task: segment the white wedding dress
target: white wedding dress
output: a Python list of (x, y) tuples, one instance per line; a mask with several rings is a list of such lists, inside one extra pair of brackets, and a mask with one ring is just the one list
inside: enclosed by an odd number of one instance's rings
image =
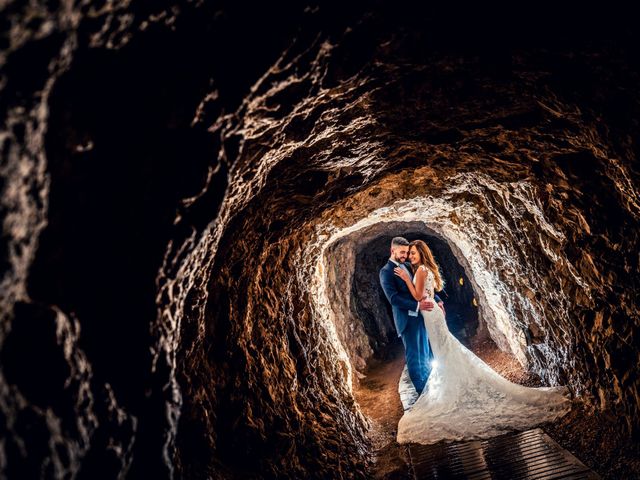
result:
[[(448, 441), (487, 438), (514, 430), (525, 430), (541, 423), (559, 418), (571, 409), (566, 387), (551, 387), (529, 388), (511, 382), (502, 377), (456, 339), (449, 331), (442, 310), (436, 306), (432, 311), (421, 311), (424, 320), (435, 361), (425, 389), (410, 409), (405, 412), (398, 425), (397, 442), (402, 443), (414, 442), (428, 445), (443, 440)], [(409, 388), (414, 390), (405, 367), (399, 388), (401, 395)], [(434, 277), (432, 272), (428, 271), (425, 288), (429, 298), (433, 299)]]

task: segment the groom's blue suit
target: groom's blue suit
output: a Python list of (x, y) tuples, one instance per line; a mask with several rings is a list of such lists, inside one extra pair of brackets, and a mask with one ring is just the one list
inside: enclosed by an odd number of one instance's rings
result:
[[(432, 353), (429, 344), (423, 318), (418, 309), (418, 303), (411, 294), (404, 280), (394, 274), (395, 265), (390, 259), (379, 273), (380, 283), (387, 299), (392, 306), (393, 317), (396, 329), (404, 344), (406, 362), (409, 375), (418, 393), (422, 392), (431, 370)], [(410, 272), (410, 264), (405, 264)]]

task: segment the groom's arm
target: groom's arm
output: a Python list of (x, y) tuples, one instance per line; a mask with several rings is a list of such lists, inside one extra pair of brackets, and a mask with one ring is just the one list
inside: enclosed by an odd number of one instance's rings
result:
[(409, 294), (404, 294), (397, 289), (396, 284), (393, 277), (393, 273), (388, 271), (389, 270), (381, 269), (379, 276), (381, 285), (386, 297), (391, 304), (393, 306), (411, 311), (417, 311), (418, 304)]

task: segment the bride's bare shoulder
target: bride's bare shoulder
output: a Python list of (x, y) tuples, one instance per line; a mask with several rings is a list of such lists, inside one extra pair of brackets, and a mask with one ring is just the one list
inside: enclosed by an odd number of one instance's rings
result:
[(433, 276), (433, 272), (427, 267), (424, 265), (420, 265), (418, 271), (423, 273), (420, 275), (427, 277), (431, 277)]

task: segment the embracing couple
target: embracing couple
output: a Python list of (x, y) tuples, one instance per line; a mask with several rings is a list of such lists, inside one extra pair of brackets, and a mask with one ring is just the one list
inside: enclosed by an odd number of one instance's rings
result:
[[(433, 256), (426, 243), (421, 240), (409, 241), (402, 237), (394, 237), (391, 243), (391, 254), (388, 262), (379, 272), (381, 287), (392, 306), (393, 317), (396, 329), (404, 344), (406, 364), (409, 376), (418, 394), (424, 389), (431, 371), (433, 355), (425, 325), (420, 311), (430, 312), (435, 308), (436, 302), (444, 314), (444, 306), (439, 297), (434, 295), (433, 286), (439, 291), (442, 287), (442, 280)], [(429, 288), (428, 281), (432, 276), (436, 283)]]
[(443, 284), (438, 266), (428, 246), (421, 239), (410, 242), (400, 236), (392, 240), (390, 261), (379, 271), (380, 283), (391, 305), (396, 329), (404, 344), (406, 364), (409, 379), (403, 374), (400, 385), (403, 389), (411, 382), (419, 396), (404, 413), (398, 424), (397, 442), (402, 443), (416, 442), (428, 444), (443, 440), (459, 440), (469, 438), (485, 438), (516, 429), (524, 429), (563, 416), (570, 408), (569, 393), (566, 387), (546, 387), (530, 388), (510, 382), (492, 369), (450, 333), (446, 323), (442, 303), (434, 293), (442, 289)]

